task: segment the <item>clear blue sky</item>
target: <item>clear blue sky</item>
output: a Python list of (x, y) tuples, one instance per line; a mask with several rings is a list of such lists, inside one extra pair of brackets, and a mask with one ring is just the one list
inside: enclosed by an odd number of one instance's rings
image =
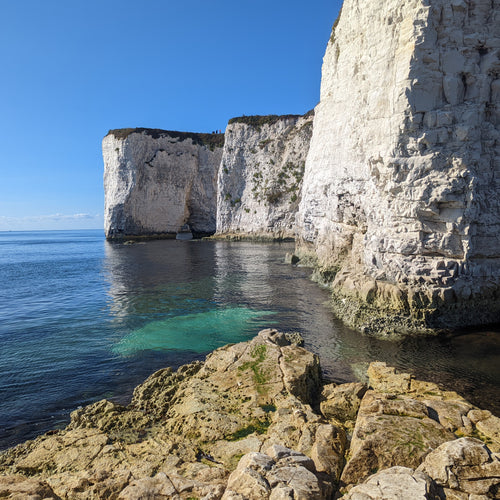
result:
[(0, 0), (0, 230), (103, 228), (103, 203), (101, 141), (110, 128), (146, 127), (206, 133), (224, 127), (231, 117), (240, 115), (304, 113), (318, 103), (322, 59), (333, 23), (340, 8), (341, 0), (189, 0)]

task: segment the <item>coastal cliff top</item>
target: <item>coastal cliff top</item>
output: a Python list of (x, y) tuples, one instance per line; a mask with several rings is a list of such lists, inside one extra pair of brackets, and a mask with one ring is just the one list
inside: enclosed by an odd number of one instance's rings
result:
[(190, 138), (194, 144), (207, 146), (212, 150), (215, 148), (222, 148), (224, 144), (224, 134), (212, 133), (198, 133), (174, 131), (160, 129), (140, 128), (124, 128), (122, 129), (117, 129), (109, 130), (107, 136), (112, 135), (117, 139), (125, 139), (130, 135), (134, 133), (145, 134), (155, 139), (163, 137), (179, 138), (181, 142)]
[(255, 127), (260, 127), (266, 124), (272, 125), (282, 120), (293, 119), (297, 119), (302, 117), (306, 118), (310, 117), (314, 115), (314, 108), (303, 115), (292, 114), (282, 115), (263, 115), (243, 116), (231, 118), (228, 123), (229, 124), (243, 123), (244, 124)]

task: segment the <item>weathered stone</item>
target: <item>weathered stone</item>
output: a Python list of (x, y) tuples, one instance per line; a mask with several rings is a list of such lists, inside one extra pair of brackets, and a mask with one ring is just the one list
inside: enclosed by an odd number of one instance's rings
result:
[(249, 499), (304, 499), (326, 499), (331, 491), (331, 487), (323, 483), (317, 476), (312, 460), (304, 455), (288, 448), (278, 445), (274, 445), (268, 449), (273, 457), (260, 453), (251, 453), (242, 457), (236, 469), (229, 478), (226, 491), (223, 496), (223, 500), (242, 497)]
[(340, 422), (345, 422), (349, 420), (355, 420), (363, 396), (367, 389), (366, 385), (362, 383), (349, 383), (338, 386), (333, 384), (325, 385), (322, 392), (321, 410), (322, 414), (328, 419), (334, 419)]
[[(295, 217), (300, 199), (304, 167), (312, 130), (312, 113), (303, 117), (296, 115), (259, 117), (260, 116), (233, 118), (226, 129), (224, 150), (218, 176), (217, 229), (218, 235), (227, 234), (279, 239), (295, 237)], [(289, 263), (294, 263), (292, 256)]]
[(460, 429), (464, 428), (464, 418), (472, 407), (472, 405), (464, 401), (456, 400), (424, 399), (423, 402), (427, 407), (429, 412), (429, 416), (437, 421), (449, 431), (454, 432)]
[(352, 488), (348, 494), (344, 496), (345, 500), (433, 500), (436, 498), (435, 487), (430, 477), (423, 473), (415, 472), (410, 468), (396, 466), (391, 468), (381, 471), (371, 476), (363, 483)]
[(268, 498), (271, 490), (269, 483), (264, 479), (263, 475), (253, 469), (243, 468), (237, 468), (230, 476), (228, 482), (226, 492), (223, 497), (223, 499), (227, 498), (228, 490), (237, 493), (250, 500), (258, 500)]
[(197, 372), (203, 365), (199, 362), (195, 362), (190, 364), (182, 366), (175, 372), (169, 367), (158, 371), (153, 374), (141, 384), (134, 389), (131, 405), (141, 411), (145, 412), (149, 415), (153, 414), (157, 417), (163, 416), (170, 406), (171, 399), (175, 393), (181, 381)]
[(223, 136), (213, 134), (196, 134), (146, 129), (123, 129), (110, 131), (103, 141), (105, 205), (105, 233), (107, 238), (124, 238), (132, 236), (153, 236), (175, 234), (187, 223), (195, 233), (215, 233), (216, 193), (217, 173), (222, 155)]
[(489, 448), (495, 452), (500, 452), (500, 418), (493, 415), (488, 411), (476, 410), (472, 410), (466, 415), (475, 426), (480, 433), (487, 439)]
[(326, 473), (337, 481), (340, 479), (340, 474), (344, 464), (344, 454), (347, 441), (345, 431), (342, 429), (329, 424), (319, 424), (316, 429), (315, 440), (310, 453), (311, 457), (314, 462), (317, 471)]
[(486, 495), (490, 498), (497, 498), (500, 493), (500, 458), (492, 454), (485, 444), (474, 438), (462, 438), (450, 442), (444, 443), (426, 457), (417, 470), (427, 474), (433, 478), (437, 484), (443, 487), (475, 495)]
[(319, 361), (319, 357), (300, 347), (290, 345), (282, 347), (282, 355), (279, 361), (280, 368), (283, 374), (283, 381), (288, 391), (302, 401), (303, 403), (310, 404), (318, 397), (318, 392), (320, 385), (321, 375)]
[(0, 474), (0, 498), (4, 498), (14, 500), (30, 500), (55, 499), (59, 500), (59, 497), (55, 494), (50, 486), (46, 482), (35, 479), (25, 478), (27, 477), (14, 475), (2, 476)]
[(427, 410), (424, 404), (407, 396), (396, 396), (368, 391), (362, 401), (352, 439), (346, 466), (342, 472), (341, 481), (345, 484), (356, 484), (362, 481), (374, 472), (397, 465), (414, 468), (418, 466), (426, 455), (444, 442), (455, 439), (455, 436), (435, 421), (427, 417)]
[(409, 391), (411, 384), (411, 375), (407, 373), (399, 373), (392, 367), (388, 367), (384, 362), (372, 362), (369, 367), (367, 372), (369, 379), (369, 386), (375, 390), (381, 392), (400, 393), (404, 393)]
[(269, 472), (266, 477), (272, 489), (287, 487), (292, 489), (294, 499), (307, 500), (311, 500), (315, 499), (319, 500), (325, 498), (325, 494), (319, 481), (315, 474), (303, 467), (284, 466), (276, 468)]
[(158, 473), (155, 477), (139, 479), (134, 481), (122, 491), (118, 497), (118, 500), (136, 500), (140, 498), (154, 498), (159, 500), (166, 499), (179, 499), (181, 498), (174, 486), (165, 473)]

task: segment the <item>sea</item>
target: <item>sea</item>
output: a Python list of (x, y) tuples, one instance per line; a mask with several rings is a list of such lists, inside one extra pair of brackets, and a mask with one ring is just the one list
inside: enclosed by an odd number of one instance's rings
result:
[(369, 363), (375, 360), (384, 361), (423, 379), (435, 381), (462, 394), (471, 401), (500, 415), (500, 328), (490, 328), (468, 330), (437, 337), (388, 341), (365, 336), (344, 326), (330, 310), (328, 291), (310, 280), (311, 269), (284, 264), (284, 255), (293, 250), (293, 243), (272, 244), (247, 242), (158, 240), (129, 244), (107, 242), (101, 230), (61, 231), (0, 232), (0, 449), (7, 448), (52, 429), (67, 426), (71, 411), (104, 398), (127, 405), (135, 387), (155, 371), (166, 366), (175, 367), (204, 358), (210, 351), (226, 344), (249, 340), (261, 329), (271, 327), (287, 332), (301, 332), (305, 341), (305, 347), (319, 355), (325, 380), (340, 382), (363, 380)]

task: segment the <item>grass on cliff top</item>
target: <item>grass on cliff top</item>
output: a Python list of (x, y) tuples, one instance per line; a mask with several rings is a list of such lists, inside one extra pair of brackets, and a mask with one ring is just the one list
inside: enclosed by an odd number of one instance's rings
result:
[(281, 120), (292, 119), (296, 119), (302, 117), (308, 118), (314, 114), (314, 109), (309, 111), (304, 115), (295, 115), (291, 114), (287, 115), (259, 115), (235, 117), (229, 120), (228, 124), (242, 123), (251, 126), (255, 128), (259, 128), (266, 124), (271, 125), (275, 124)]
[(125, 139), (133, 133), (145, 134), (152, 137), (154, 139), (165, 137), (180, 139), (180, 141), (191, 139), (194, 144), (201, 145), (209, 147), (212, 151), (216, 148), (222, 148), (224, 144), (224, 134), (214, 134), (202, 133), (182, 132), (158, 129), (140, 128), (126, 128), (122, 129), (109, 130), (108, 135), (112, 135), (118, 139)]

